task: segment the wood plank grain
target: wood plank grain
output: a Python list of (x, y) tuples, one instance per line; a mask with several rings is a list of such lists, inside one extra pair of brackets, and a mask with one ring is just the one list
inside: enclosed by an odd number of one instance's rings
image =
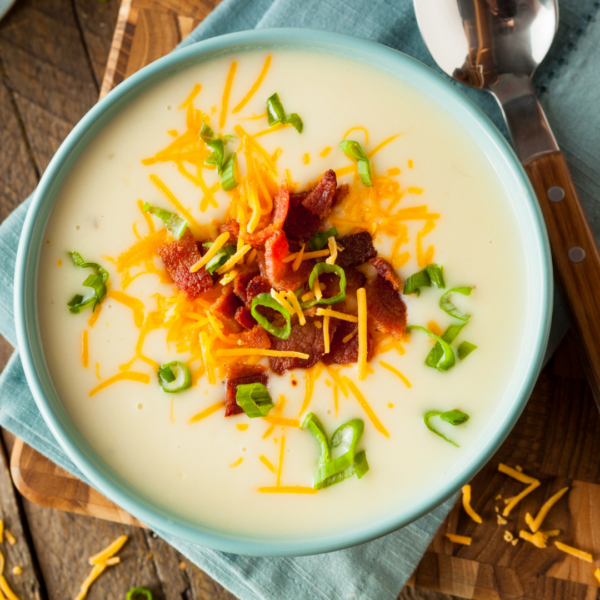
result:
[(70, 0), (25, 0), (16, 4), (9, 14), (0, 32), (0, 55), (6, 80), (13, 94), (25, 131), (38, 172), (43, 172), (62, 141), (74, 126), (94, 103), (97, 97), (97, 88), (86, 54)]
[[(37, 562), (32, 550), (26, 527), (23, 522), (20, 503), (16, 496), (9, 473), (7, 461), (3, 445), (0, 440), (0, 517), (3, 521), (5, 527), (16, 537), (17, 543), (12, 546), (4, 537), (4, 542), (0, 546), (6, 561), (4, 573), (12, 590), (21, 598), (25, 598), (33, 600), (41, 600), (44, 596), (42, 590)], [(21, 574), (12, 573), (13, 567), (19, 567), (23, 570)]]

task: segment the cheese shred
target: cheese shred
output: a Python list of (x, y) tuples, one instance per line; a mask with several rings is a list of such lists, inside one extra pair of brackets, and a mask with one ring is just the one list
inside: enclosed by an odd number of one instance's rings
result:
[(512, 509), (525, 497), (540, 485), (540, 481), (506, 465), (501, 462), (498, 467), (499, 471), (512, 477), (520, 482), (529, 484), (528, 487), (516, 496), (505, 500), (506, 506), (503, 511), (502, 515), (505, 517), (509, 515)]
[(553, 542), (557, 548), (562, 551), (575, 557), (590, 563), (593, 562), (593, 557), (591, 554), (557, 541)]
[(537, 533), (533, 534), (522, 529), (519, 533), (519, 537), (528, 541), (538, 548), (547, 548), (547, 541), (549, 537), (552, 537), (560, 534), (560, 530), (553, 530), (545, 532), (539, 531)]
[[(332, 317), (342, 320), (348, 321), (354, 323), (358, 323), (358, 317), (330, 309), (317, 308), (316, 312), (317, 316)], [(353, 333), (351, 337), (354, 335)]]
[(208, 250), (206, 254), (190, 268), (190, 272), (196, 272), (208, 263), (228, 240), (230, 236), (229, 232), (225, 232), (219, 235), (215, 241)]
[(330, 339), (329, 332), (330, 316), (325, 314), (323, 321), (323, 325), (324, 347), (324, 354), (329, 354), (330, 350)]
[(552, 507), (569, 489), (569, 487), (563, 488), (546, 501), (539, 511), (535, 519), (528, 513), (525, 515), (525, 520), (531, 531), (535, 533), (539, 530), (547, 514)]
[(359, 380), (364, 380), (366, 376), (367, 356), (368, 347), (367, 340), (367, 309), (366, 292), (365, 288), (360, 288), (357, 290), (358, 312), (358, 362), (357, 375)]
[(329, 264), (334, 265), (337, 258), (338, 248), (334, 237), (332, 236), (328, 238), (328, 244), (330, 255), (326, 260), (326, 263)]
[(306, 325), (306, 319), (295, 294), (291, 291), (287, 293), (287, 297), (294, 309), (294, 311), (297, 315), (299, 320), (300, 325), (302, 326)]
[(308, 359), (309, 355), (304, 353), (289, 351), (280, 351), (263, 349), (253, 348), (241, 348), (239, 349), (220, 349), (216, 350), (215, 355), (220, 357), (235, 356), (243, 356), (247, 355), (252, 356), (291, 357), (303, 359)]
[(470, 503), (471, 501), (471, 485), (466, 485), (462, 487), (462, 499), (463, 507), (465, 511), (470, 516), (472, 520), (479, 524), (482, 523), (482, 519), (480, 515), (475, 512)]
[(470, 545), (472, 542), (472, 538), (467, 536), (463, 536), (454, 534), (448, 534), (447, 532), (446, 536), (450, 542), (465, 545)]
[(81, 356), (82, 364), (84, 368), (88, 368), (89, 364), (89, 358), (88, 335), (88, 330), (86, 329), (82, 331), (81, 344)]
[(226, 272), (240, 262), (243, 258), (252, 248), (250, 245), (246, 244), (239, 250), (234, 254), (219, 268), (215, 272), (220, 275)]

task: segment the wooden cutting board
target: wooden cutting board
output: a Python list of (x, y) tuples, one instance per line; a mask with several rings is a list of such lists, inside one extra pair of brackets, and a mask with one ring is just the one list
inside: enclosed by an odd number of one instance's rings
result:
[[(472, 481), (474, 508), (485, 520), (478, 526), (466, 515), (458, 503), (447, 518), (411, 579), (411, 584), (467, 598), (510, 600), (586, 600), (598, 597), (598, 583), (592, 574), (600, 564), (600, 417), (582, 372), (571, 340), (567, 335), (551, 364), (543, 372), (525, 411), (511, 434), (491, 461)], [(105, 94), (135, 71), (170, 52), (221, 0), (123, 0), (101, 93)], [(33, 502), (58, 509), (140, 526), (140, 522), (100, 494), (17, 439), (11, 457), (11, 472), (16, 486), (23, 495)], [(515, 536), (525, 526), (524, 515), (529, 512), (535, 515), (544, 500), (564, 486), (572, 489), (551, 511), (544, 524), (544, 529), (561, 529), (559, 540), (592, 553), (596, 559), (594, 566), (563, 554), (555, 548), (538, 549), (522, 540), (514, 547), (503, 540), (504, 531), (509, 529)], [(522, 466), (525, 472), (540, 479), (542, 485), (516, 507), (504, 526), (498, 526), (494, 506), (505, 507), (501, 501), (494, 500), (499, 493), (505, 498), (520, 492), (523, 485), (496, 471), (499, 462)], [(471, 546), (458, 546), (447, 541), (445, 533), (457, 533), (474, 538)]]

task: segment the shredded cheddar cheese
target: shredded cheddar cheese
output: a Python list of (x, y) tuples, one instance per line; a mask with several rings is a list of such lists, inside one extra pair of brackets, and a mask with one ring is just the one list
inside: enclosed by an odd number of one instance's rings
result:
[(229, 465), (231, 467), (229, 468), (234, 468), (238, 466), (242, 463), (243, 459), (243, 457), (239, 457), (236, 461)]
[(195, 84), (193, 89), (192, 91), (187, 98), (179, 107), (180, 110), (185, 109), (189, 106), (187, 105), (193, 104), (194, 100), (201, 90), (202, 86), (199, 84)]
[(343, 380), (341, 375), (339, 373), (339, 369), (336, 369), (331, 366), (325, 366), (328, 373), (339, 387), (343, 394), (346, 399), (349, 395), (348, 390)]
[(317, 308), (316, 314), (319, 316), (333, 317), (342, 320), (348, 321), (354, 323), (358, 323), (358, 317), (337, 311), (330, 309)]
[(238, 349), (220, 349), (216, 350), (215, 355), (220, 357), (239, 356), (243, 356), (245, 355), (252, 356), (291, 357), (303, 359), (308, 359), (309, 355), (304, 353), (289, 351), (280, 351), (263, 349), (253, 348), (243, 348)]
[(343, 338), (342, 341), (344, 344), (350, 341), (358, 332), (358, 328), (355, 329), (355, 330)]
[(14, 535), (7, 529), (4, 530), (4, 535), (9, 543), (10, 545), (14, 545), (18, 542), (17, 541)]
[(332, 148), (329, 146), (327, 146), (321, 151), (320, 156), (324, 158), (325, 157), (328, 155)]
[(233, 82), (237, 67), (237, 62), (233, 61), (230, 67), (227, 77), (222, 99), (222, 104), (221, 111), (219, 117), (219, 126), (221, 129), (225, 126), (228, 109), (229, 98)]
[(299, 322), (301, 326), (306, 325), (306, 319), (295, 294), (290, 291), (286, 295), (290, 303), (293, 307), (294, 311), (298, 317)]
[(110, 385), (119, 381), (134, 381), (146, 384), (150, 383), (150, 376), (147, 374), (139, 372), (128, 371), (124, 371), (106, 380), (94, 388), (89, 393), (89, 397), (93, 396)]
[(232, 268), (242, 260), (243, 258), (252, 248), (251, 246), (246, 244), (239, 250), (234, 254), (219, 268), (215, 271), (219, 276)]
[(290, 305), (281, 292), (277, 292), (273, 287), (271, 290), (271, 295), (290, 315), (295, 313), (294, 308)]
[(515, 539), (511, 531), (505, 530), (503, 535), (503, 539), (507, 542), (511, 542)]
[(196, 272), (208, 263), (215, 255), (226, 243), (230, 236), (229, 232), (225, 232), (219, 235), (215, 241), (208, 250), (206, 254), (190, 268), (190, 272)]
[(408, 379), (398, 370), (384, 361), (379, 361), (380, 365), (385, 368), (399, 377), (408, 388), (412, 388), (412, 385)]
[(305, 247), (305, 244), (303, 244), (300, 250), (296, 255), (296, 256), (292, 264), (292, 269), (293, 271), (297, 271), (300, 266), (303, 259)]
[(557, 541), (553, 542), (557, 548), (562, 551), (575, 557), (590, 563), (593, 562), (593, 557), (591, 554)]
[(595, 569), (594, 574), (595, 577), (599, 584), (600, 584), (600, 569)]
[(272, 473), (276, 473), (276, 469), (272, 463), (263, 455), (262, 454), (259, 458), (259, 459)]
[[(4, 524), (3, 520), (0, 520), (0, 542), (1, 544), (4, 540)], [(0, 568), (0, 572), (1, 574), (1, 570)]]
[(539, 530), (547, 514), (552, 507), (569, 489), (568, 487), (563, 488), (546, 501), (539, 511), (535, 519), (528, 513), (525, 515), (525, 520), (531, 531), (535, 533)]
[(134, 322), (137, 328), (141, 328), (144, 320), (144, 304), (138, 299), (119, 291), (111, 290), (108, 294), (109, 297), (133, 310)]
[(219, 410), (225, 406), (225, 401), (220, 401), (191, 417), (187, 422), (191, 424), (199, 421), (211, 415)]
[[(261, 71), (257, 79), (251, 87), (248, 92), (236, 107), (232, 110), (232, 114), (235, 114), (244, 108), (259, 88), (263, 81), (267, 73), (273, 56), (269, 55), (266, 59)], [(262, 117), (267, 115), (261, 115)]]
[(12, 569), (12, 573), (16, 575), (22, 574), (23, 572), (23, 571), (22, 567), (18, 566), (14, 566)]
[(523, 483), (529, 483), (528, 487), (516, 496), (505, 500), (506, 506), (502, 513), (504, 517), (508, 516), (513, 508), (526, 496), (539, 486), (540, 482), (536, 479), (514, 469), (500, 462), (498, 469), (499, 471), (506, 474)]
[[(301, 260), (307, 260), (315, 258), (319, 258), (329, 256), (330, 252), (329, 250), (320, 250), (312, 252), (304, 252)], [(282, 262), (285, 263), (291, 262), (295, 260), (298, 254), (299, 253), (293, 253), (283, 259)]]
[(365, 398), (355, 384), (346, 376), (342, 376), (342, 379), (346, 385), (352, 392), (367, 415), (377, 430), (389, 439), (389, 434), (385, 428), (377, 417)]
[[(93, 566), (92, 570), (88, 576), (81, 585), (79, 593), (75, 600), (83, 600), (93, 582), (103, 573), (107, 566), (110, 566), (119, 563), (121, 558), (113, 556), (122, 548), (129, 536), (121, 536), (106, 548), (99, 553), (89, 558), (89, 564)], [(2, 582), (0, 578), (0, 587)]]
[(88, 321), (88, 325), (91, 329), (93, 327), (100, 315), (102, 307), (102, 303), (96, 307), (97, 308), (93, 311), (92, 315)]
[(380, 143), (372, 150), (367, 154), (368, 158), (370, 159), (385, 146), (393, 141), (399, 137), (403, 133), (400, 133), (393, 135), (386, 139)]
[(463, 507), (472, 520), (479, 524), (482, 523), (482, 519), (475, 511), (471, 506), (471, 485), (466, 485), (462, 487), (462, 497)]
[(89, 364), (89, 358), (88, 335), (88, 329), (83, 330), (81, 340), (81, 356), (82, 364), (84, 368), (88, 368)]
[(329, 332), (330, 316), (325, 314), (323, 321), (323, 325), (324, 347), (324, 354), (328, 354), (330, 351), (330, 339)]
[(365, 288), (359, 288), (357, 291), (358, 315), (358, 357), (357, 376), (359, 380), (364, 380), (366, 376), (367, 356), (368, 349), (367, 330), (367, 309), (366, 292)]
[(336, 243), (335, 238), (332, 236), (328, 238), (328, 244), (330, 255), (326, 260), (326, 263), (329, 264), (334, 265), (337, 258), (338, 251), (338, 247)]
[(553, 530), (545, 532), (539, 531), (534, 534), (528, 532), (522, 529), (519, 533), (519, 537), (528, 541), (534, 545), (539, 548), (547, 548), (547, 541), (549, 537), (556, 536), (560, 534), (560, 530)]
[(446, 536), (449, 540), (450, 542), (465, 545), (469, 545), (473, 542), (471, 537), (453, 534), (448, 534), (447, 532)]
[(508, 523), (508, 521), (499, 514), (497, 514), (497, 524), (500, 525), (504, 525)]

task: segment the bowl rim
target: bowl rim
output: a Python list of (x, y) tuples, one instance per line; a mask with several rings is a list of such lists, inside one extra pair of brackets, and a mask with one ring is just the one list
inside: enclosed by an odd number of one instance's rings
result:
[[(446, 79), (416, 59), (375, 42), (328, 31), (294, 28), (280, 28), (245, 31), (212, 38), (175, 51), (138, 71), (116, 87), (93, 107), (72, 130), (53, 157), (36, 190), (23, 227), (18, 249), (15, 277), (15, 315), (18, 346), (27, 380), (37, 405), (47, 425), (68, 456), (98, 490), (153, 529), (218, 551), (261, 556), (295, 556), (334, 551), (372, 540), (397, 530), (431, 511), (453, 495), (487, 463), (516, 423), (532, 391), (541, 367), (549, 333), (552, 304), (552, 264), (544, 221), (532, 187), (519, 161), (504, 137), (486, 115), (469, 98)], [(457, 118), (462, 116), (473, 128), (474, 140), (497, 154), (512, 177), (511, 186), (522, 198), (525, 213), (518, 216), (519, 223), (528, 216), (531, 228), (528, 232), (528, 259), (534, 262), (537, 288), (535, 310), (528, 309), (532, 320), (528, 324), (534, 339), (530, 342), (517, 397), (505, 406), (500, 423), (486, 440), (476, 446), (477, 452), (461, 461), (452, 476), (447, 476), (425, 501), (419, 501), (355, 528), (311, 537), (260, 538), (213, 530), (172, 514), (132, 491), (102, 463), (78, 434), (57, 412), (46, 393), (42, 379), (48, 375), (46, 365), (40, 356), (35, 295), (40, 239), (45, 223), (40, 222), (40, 210), (49, 202), (51, 207), (57, 195), (51, 191), (56, 178), (69, 170), (64, 165), (94, 124), (111, 111), (118, 112), (121, 103), (135, 96), (173, 70), (179, 70), (208, 57), (256, 49), (274, 49), (278, 47), (320, 50), (343, 55), (389, 70), (399, 79), (407, 81), (433, 97)]]

